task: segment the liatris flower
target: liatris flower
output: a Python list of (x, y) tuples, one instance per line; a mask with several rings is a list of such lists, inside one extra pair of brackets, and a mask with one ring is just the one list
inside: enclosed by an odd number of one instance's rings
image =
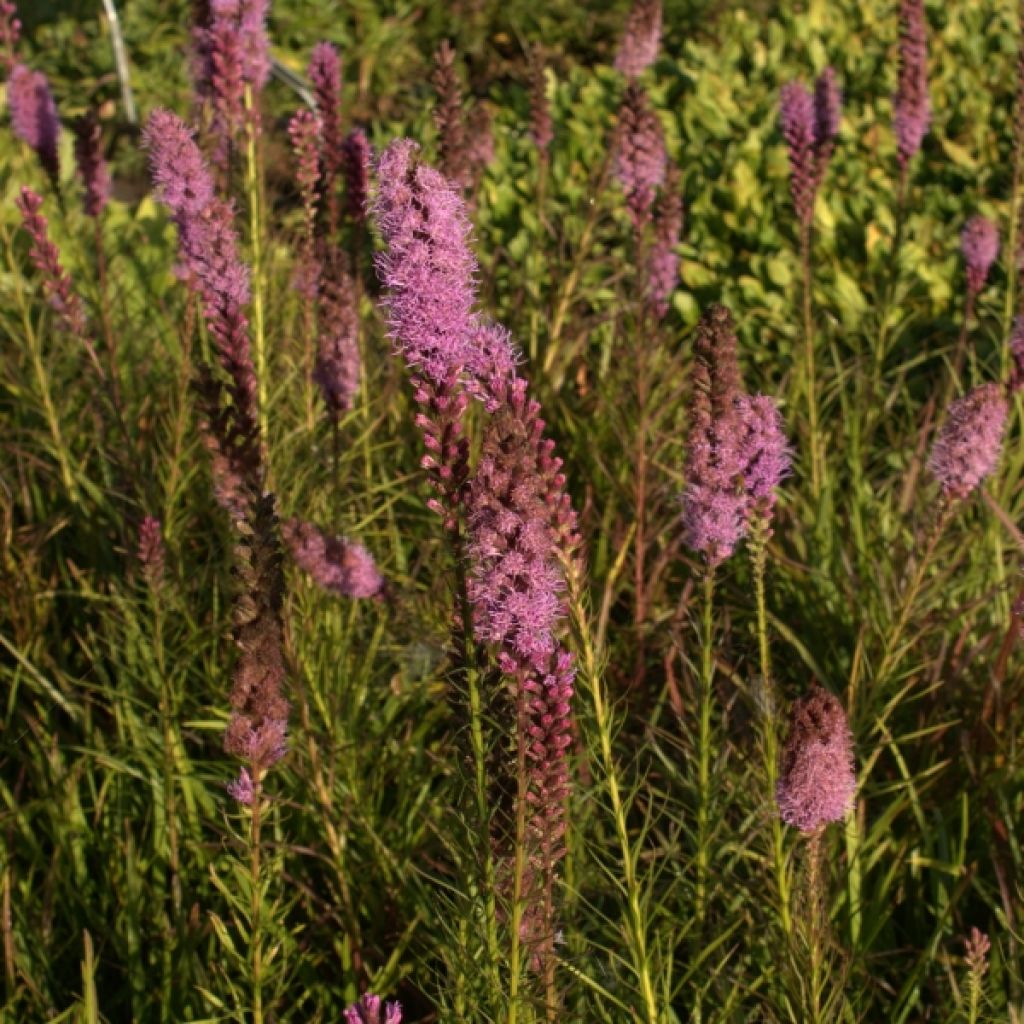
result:
[(907, 165), (919, 149), (929, 126), (931, 114), (927, 69), (927, 40), (926, 21), (923, 0), (900, 0), (900, 63), (898, 87), (893, 99), (893, 118), (898, 147), (898, 155), (901, 171), (905, 174)]
[(968, 938), (964, 940), (965, 960), (972, 975), (979, 982), (988, 970), (988, 956), (991, 949), (991, 943), (987, 935), (972, 925)]
[(139, 527), (137, 556), (143, 576), (151, 590), (156, 589), (163, 581), (166, 569), (166, 555), (160, 519), (150, 516), (146, 516)]
[(742, 394), (736, 350), (736, 341), (731, 314), (721, 305), (712, 305), (702, 317), (696, 333), (689, 435), (687, 441), (686, 484), (683, 499), (683, 525), (688, 546), (705, 555), (710, 565), (716, 565), (730, 555), (746, 532), (748, 521), (749, 497), (740, 485), (744, 464), (741, 450), (745, 427), (741, 403)]
[(961, 233), (961, 247), (965, 262), (968, 287), (968, 292), (972, 297), (977, 295), (983, 287), (992, 264), (998, 255), (999, 247), (999, 234), (997, 226), (985, 217), (977, 215), (970, 218)]
[(42, 277), (43, 287), (51, 306), (61, 318), (66, 328), (75, 336), (84, 339), (86, 332), (86, 319), (81, 300), (75, 291), (70, 276), (61, 264), (59, 250), (49, 239), (47, 218), (40, 212), (43, 202), (41, 196), (24, 186), (15, 202), (22, 217), (23, 225), (32, 240), (29, 256)]
[(739, 447), (740, 461), (742, 465), (742, 485), (752, 504), (751, 513), (766, 522), (770, 520), (777, 498), (777, 489), (781, 482), (791, 471), (792, 455), (784, 432), (782, 418), (777, 403), (769, 396), (760, 394), (753, 396), (742, 395), (741, 404), (744, 433)]
[(108, 202), (111, 186), (109, 167), (103, 153), (102, 142), (102, 131), (96, 112), (91, 110), (88, 114), (76, 120), (73, 126), (75, 137), (75, 154), (77, 170), (85, 188), (84, 208), (87, 215), (98, 218)]
[(776, 801), (783, 821), (805, 833), (814, 833), (830, 822), (841, 820), (852, 807), (856, 789), (852, 736), (843, 706), (835, 696), (817, 685), (795, 703), (791, 709), (789, 733), (782, 750), (780, 772), (776, 790)]
[(239, 654), (235, 665), (230, 700), (233, 711), (225, 735), (224, 750), (244, 760), (255, 778), (285, 755), (289, 705), (281, 691), (286, 676), (281, 615), (283, 590), (282, 559), (273, 495), (267, 494), (252, 499), (246, 518), (237, 524), (241, 534), (236, 550), (236, 560), (239, 594), (234, 611), (234, 638)]
[(658, 187), (664, 182), (667, 166), (667, 158), (662, 127), (657, 115), (650, 107), (646, 94), (639, 85), (633, 83), (628, 87), (620, 110), (614, 143), (616, 174), (623, 187), (631, 216), (636, 227), (640, 227), (648, 220)]
[(284, 540), (296, 563), (324, 589), (350, 598), (371, 598), (380, 595), (385, 587), (385, 580), (376, 567), (373, 557), (362, 545), (342, 537), (326, 534), (313, 524), (294, 518), (283, 523), (282, 532)]
[(0, 57), (6, 65), (9, 73), (15, 64), (18, 45), (20, 38), (21, 23), (17, 16), (17, 7), (9, 0), (0, 0), (0, 47), (4, 51)]
[(22, 64), (15, 64), (10, 73), (7, 85), (7, 94), (12, 126), (15, 135), (30, 146), (36, 153), (44, 169), (52, 181), (56, 182), (59, 176), (58, 153), (57, 149), (60, 127), (57, 111), (46, 76), (42, 72), (34, 71)]
[(616, 69), (630, 79), (637, 77), (656, 60), (660, 42), (662, 23), (662, 7), (661, 0), (636, 0), (628, 16), (623, 36), (614, 64)]
[(492, 116), (488, 108), (479, 102), (472, 110), (468, 118), (467, 127), (468, 136), (467, 149), (467, 160), (474, 185), (478, 182), (480, 177), (485, 168), (493, 162), (495, 153)]
[(149, 152), (152, 173), (162, 201), (168, 206), (178, 229), (181, 272), (201, 299), (204, 316), (221, 364), (229, 380), (227, 403), (221, 401), (219, 382), (208, 372), (200, 381), (200, 393), (205, 397), (207, 428), (205, 439), (214, 457), (215, 484), (219, 501), (236, 519), (242, 517), (247, 494), (261, 495), (263, 476), (258, 423), (258, 393), (244, 308), (250, 297), (248, 271), (238, 256), (232, 208), (214, 195), (213, 179), (187, 127), (177, 116), (165, 110), (155, 110), (143, 133), (144, 146)]
[(461, 85), (455, 67), (455, 52), (446, 39), (441, 44), (435, 54), (435, 68), (431, 79), (437, 94), (437, 104), (433, 116), (439, 133), (439, 146), (440, 168), (446, 178), (463, 188), (468, 188), (472, 183), (472, 175), (467, 148)]
[(211, 19), (214, 27), (220, 19), (237, 32), (241, 57), (241, 77), (243, 82), (251, 86), (256, 93), (261, 92), (270, 76), (271, 63), (266, 23), (269, 0), (210, 0)]
[(529, 88), (530, 110), (530, 135), (541, 154), (547, 154), (554, 137), (550, 105), (547, 98), (547, 86), (544, 63), (540, 52), (535, 50), (531, 63)]
[(324, 164), (327, 172), (325, 178), (332, 182), (336, 180), (342, 165), (341, 74), (341, 64), (337, 49), (327, 42), (320, 42), (313, 49), (307, 72), (313, 86), (317, 110), (322, 128)]
[(314, 251), (318, 184), (320, 179), (319, 162), (319, 136), (320, 126), (316, 115), (306, 109), (301, 109), (290, 120), (288, 130), (296, 165), (296, 182), (302, 202), (305, 218), (304, 230), (294, 279), (296, 289), (305, 301), (305, 312), (311, 323), (312, 305), (316, 299), (318, 287), (319, 268)]
[(818, 77), (815, 83), (814, 99), (815, 125), (814, 130), (817, 183), (820, 184), (834, 147), (834, 141), (839, 131), (842, 109), (842, 93), (837, 82), (835, 72), (831, 66), (827, 66)]
[(670, 167), (653, 211), (654, 239), (648, 254), (646, 282), (647, 298), (654, 316), (658, 320), (663, 319), (668, 311), (670, 297), (678, 282), (679, 257), (676, 250), (683, 227), (683, 206), (679, 169), (673, 163)]
[(400, 1004), (396, 1002), (389, 1002), (383, 1005), (383, 1017), (381, 1016), (382, 1004), (381, 998), (371, 993), (363, 996), (359, 1002), (345, 1010), (345, 1024), (401, 1024), (402, 1016)]
[(320, 262), (321, 270), (319, 285), (319, 339), (313, 377), (320, 390), (331, 419), (336, 422), (341, 414), (352, 409), (359, 388), (360, 368), (360, 354), (358, 344), (358, 317), (354, 281), (345, 268), (342, 256), (336, 250), (328, 249)]
[(346, 193), (348, 213), (354, 223), (360, 224), (366, 221), (369, 190), (370, 169), (372, 161), (372, 148), (364, 132), (357, 128), (348, 134), (342, 144), (342, 166), (346, 182)]
[(966, 498), (996, 467), (1000, 458), (1008, 411), (1008, 404), (1001, 387), (993, 381), (976, 388), (950, 405), (947, 418), (933, 446), (928, 465), (946, 497), (952, 500)]
[(782, 132), (788, 147), (790, 170), (790, 190), (799, 222), (805, 229), (809, 227), (813, 219), (814, 198), (817, 185), (817, 178), (814, 155), (815, 133), (815, 105), (810, 94), (801, 82), (790, 82), (783, 86), (780, 97), (780, 117)]

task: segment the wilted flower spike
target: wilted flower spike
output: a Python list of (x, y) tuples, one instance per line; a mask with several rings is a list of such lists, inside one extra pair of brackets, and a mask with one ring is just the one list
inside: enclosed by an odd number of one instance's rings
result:
[(980, 292), (984, 285), (991, 267), (999, 253), (999, 234), (997, 226), (991, 221), (981, 215), (974, 215), (967, 223), (961, 232), (961, 247), (964, 259), (969, 293), (974, 296)]
[(382, 1003), (381, 997), (371, 994), (367, 994), (362, 997), (359, 1002), (345, 1010), (345, 1019), (344, 1024), (402, 1024), (402, 1016), (400, 1004), (396, 1002)]
[(385, 586), (385, 580), (378, 570), (371, 555), (362, 545), (342, 537), (325, 534), (313, 524), (292, 518), (283, 524), (282, 534), (295, 562), (326, 590), (352, 598), (372, 598), (381, 594)]
[(432, 77), (432, 83), (437, 93), (437, 103), (434, 113), (434, 119), (439, 133), (440, 169), (446, 178), (460, 187), (467, 188), (472, 184), (472, 170), (467, 149), (466, 129), (463, 113), (462, 89), (455, 67), (455, 52), (446, 39), (435, 52), (435, 67)]
[(111, 182), (109, 168), (103, 153), (102, 138), (102, 130), (95, 111), (91, 111), (74, 122), (75, 145), (74, 149), (78, 174), (85, 188), (84, 208), (87, 215), (95, 218), (99, 216), (107, 204), (111, 188)]
[(547, 96), (547, 83), (543, 59), (539, 51), (535, 51), (531, 60), (529, 89), (530, 105), (530, 134), (539, 151), (546, 154), (553, 140), (553, 126), (550, 106)]
[(348, 213), (353, 222), (358, 224), (366, 221), (369, 192), (370, 173), (373, 155), (371, 144), (362, 129), (354, 129), (345, 138), (342, 144), (342, 167), (346, 184), (346, 196)]
[(789, 732), (781, 753), (780, 772), (776, 790), (776, 800), (782, 820), (806, 833), (813, 833), (828, 823), (841, 820), (852, 807), (856, 789), (852, 735), (842, 705), (836, 697), (822, 688), (815, 685), (809, 693), (795, 702), (791, 710)]
[(344, 265), (342, 257), (336, 248), (328, 248), (320, 262), (321, 272), (319, 284), (319, 339), (313, 375), (331, 418), (336, 421), (343, 413), (352, 409), (359, 389), (361, 362), (358, 344), (358, 311), (356, 307), (355, 284)]
[(927, 67), (927, 28), (923, 0), (901, 0), (899, 16), (900, 22), (900, 63), (898, 87), (893, 99), (893, 117), (900, 165), (903, 172), (919, 149), (930, 124), (931, 112)]
[(976, 388), (950, 405), (947, 417), (933, 446), (928, 465), (947, 498), (956, 500), (966, 497), (988, 476), (994, 471), (1000, 458), (1008, 413), (1008, 404), (1001, 387), (993, 381)]
[(36, 153), (44, 169), (53, 182), (59, 178), (58, 145), (60, 126), (56, 106), (46, 76), (41, 72), (32, 70), (23, 64), (16, 64), (10, 73), (7, 85), (7, 96), (12, 128), (15, 135), (30, 146)]
[(636, 78), (655, 61), (660, 43), (662, 24), (662, 0), (634, 0), (633, 6), (628, 16), (620, 46), (615, 59), (615, 68), (629, 79)]
[(742, 485), (752, 502), (751, 513), (765, 519), (770, 519), (777, 497), (777, 489), (781, 482), (791, 471), (792, 455), (784, 431), (782, 418), (777, 403), (771, 397), (759, 394), (754, 396), (743, 395), (740, 403), (744, 428), (744, 432), (740, 445), (740, 460), (742, 464)]
[(631, 83), (620, 108), (614, 142), (616, 174), (624, 190), (628, 207), (635, 226), (639, 228), (649, 219), (656, 192), (664, 180), (667, 168), (667, 158), (661, 122), (650, 106), (645, 92), (637, 83)]

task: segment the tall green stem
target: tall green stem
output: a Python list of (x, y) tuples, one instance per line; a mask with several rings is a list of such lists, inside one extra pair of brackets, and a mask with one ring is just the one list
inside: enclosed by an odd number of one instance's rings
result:
[[(754, 524), (750, 549), (756, 602), (757, 628), (761, 673), (761, 690), (759, 698), (766, 795), (766, 806), (773, 808), (778, 771), (777, 701), (771, 670), (767, 628), (764, 578), (766, 559), (767, 524), (763, 519)], [(779, 906), (779, 917), (787, 938), (792, 935), (789, 888), (784, 849), (782, 823), (778, 814), (771, 814), (772, 835), (771, 840), (773, 863)]]
[(712, 745), (712, 718), (714, 662), (713, 611), (715, 568), (709, 565), (704, 578), (703, 612), (701, 643), (701, 670), (699, 704), (697, 837), (696, 878), (696, 917), (701, 928), (705, 920), (707, 906), (708, 838), (710, 819), (710, 800)]
[(805, 351), (804, 370), (807, 403), (812, 492), (815, 502), (820, 497), (823, 473), (819, 432), (812, 305), (811, 231), (809, 225), (801, 228), (802, 304), (804, 342)]
[(254, 342), (254, 356), (258, 385), (260, 434), (262, 443), (267, 444), (268, 428), (268, 386), (264, 307), (262, 289), (263, 279), (262, 218), (258, 156), (258, 115), (251, 86), (246, 84), (244, 94), (246, 117), (246, 164), (245, 169), (246, 187), (250, 224), (250, 249), (252, 269), (252, 306)]
[(252, 783), (253, 788), (249, 843), (250, 873), (250, 968), (253, 1003), (253, 1024), (263, 1024), (263, 990), (262, 905), (261, 823), (263, 771), (254, 768)]

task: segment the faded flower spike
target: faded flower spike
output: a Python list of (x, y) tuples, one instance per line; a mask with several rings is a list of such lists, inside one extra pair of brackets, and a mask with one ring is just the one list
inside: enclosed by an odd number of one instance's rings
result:
[(614, 143), (615, 151), (615, 171), (625, 193), (628, 207), (635, 226), (639, 227), (649, 219), (657, 189), (664, 181), (667, 169), (667, 158), (662, 127), (660, 121), (650, 105), (645, 91), (635, 82), (628, 87), (620, 110)]
[(655, 61), (660, 44), (662, 25), (662, 0), (635, 0), (627, 19), (623, 36), (615, 61), (615, 68), (628, 78), (632, 79), (637, 77)]
[(817, 685), (810, 692), (795, 702), (790, 712), (790, 728), (781, 756), (780, 775), (776, 790), (776, 800), (782, 820), (806, 833), (812, 833), (831, 822), (841, 820), (852, 807), (856, 789), (852, 736), (842, 704), (835, 696)]
[(975, 296), (980, 292), (984, 285), (991, 267), (999, 253), (999, 232), (995, 224), (983, 216), (977, 215), (970, 218), (961, 233), (961, 249), (964, 257), (969, 294)]
[(102, 131), (98, 117), (94, 109), (74, 122), (75, 144), (74, 148), (77, 170), (85, 189), (84, 209), (89, 217), (98, 217), (106, 206), (110, 195), (111, 181), (109, 167), (103, 153)]
[(363, 996), (359, 1002), (348, 1008), (345, 1012), (344, 1024), (402, 1024), (401, 1005), (397, 1002), (382, 1003), (381, 997), (372, 994), (368, 994)]
[(1008, 404), (1001, 386), (992, 381), (976, 388), (950, 405), (946, 422), (940, 430), (932, 450), (928, 465), (946, 497), (953, 500), (966, 497), (996, 468), (1000, 457), (1008, 412)]

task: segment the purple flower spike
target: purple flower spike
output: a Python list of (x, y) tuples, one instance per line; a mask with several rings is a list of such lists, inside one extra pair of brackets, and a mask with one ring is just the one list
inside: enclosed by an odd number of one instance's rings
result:
[(139, 529), (137, 558), (141, 568), (143, 577), (152, 589), (159, 586), (165, 576), (166, 555), (160, 519), (147, 515), (143, 520)]
[(78, 173), (85, 188), (84, 209), (88, 216), (96, 218), (100, 215), (107, 204), (111, 188), (109, 167), (103, 153), (102, 132), (99, 120), (94, 110), (76, 121), (73, 127), (75, 135), (75, 156)]
[(365, 222), (367, 213), (370, 173), (373, 156), (372, 147), (364, 132), (360, 129), (354, 129), (345, 138), (342, 144), (342, 168), (346, 183), (346, 196), (349, 215), (353, 222), (359, 224)]
[(252, 806), (255, 794), (253, 779), (248, 769), (243, 767), (240, 771), (238, 778), (233, 782), (228, 784), (226, 788), (229, 795), (240, 804), (247, 806)]
[(341, 62), (336, 48), (325, 41), (314, 46), (308, 68), (308, 75), (313, 86), (318, 114), (320, 118), (324, 147), (324, 161), (331, 180), (335, 179), (341, 168), (342, 129), (341, 124)]
[(351, 598), (372, 598), (380, 595), (385, 587), (385, 580), (378, 570), (371, 554), (361, 545), (341, 537), (326, 534), (313, 524), (295, 518), (283, 523), (282, 535), (296, 563), (326, 590)]
[(1024, 387), (1024, 315), (1019, 315), (1015, 318), (1009, 344), (1011, 355), (1013, 359), (1013, 365), (1011, 369), (1009, 385), (1011, 393), (1015, 393)]
[(902, 173), (907, 166), (920, 147), (929, 127), (931, 115), (927, 68), (927, 28), (923, 0), (900, 0), (900, 63), (898, 87), (893, 99), (893, 118), (898, 147), (898, 156)]
[(650, 106), (645, 92), (638, 84), (632, 83), (628, 88), (620, 110), (615, 139), (615, 170), (624, 190), (628, 207), (635, 226), (639, 228), (649, 219), (656, 192), (664, 180), (667, 168), (667, 158), (661, 122)]
[(992, 264), (998, 256), (999, 248), (999, 234), (997, 226), (985, 217), (978, 215), (971, 217), (961, 232), (961, 247), (965, 262), (968, 290), (970, 296), (976, 296), (983, 288)]
[(237, 33), (241, 80), (258, 92), (262, 91), (270, 75), (271, 63), (266, 23), (269, 0), (210, 0), (210, 10), (214, 27), (220, 19), (226, 27)]
[(657, 320), (662, 320), (668, 312), (670, 298), (678, 282), (679, 260), (677, 249), (683, 226), (683, 206), (680, 177), (677, 166), (671, 165), (653, 211), (654, 238), (648, 254), (647, 293), (651, 311)]
[(615, 61), (615, 69), (630, 79), (634, 79), (643, 73), (656, 59), (660, 44), (662, 25), (662, 0), (636, 0), (628, 16), (623, 36)]
[(815, 104), (810, 94), (801, 82), (794, 81), (783, 86), (780, 96), (780, 117), (781, 129), (788, 148), (790, 168), (790, 190), (799, 222), (805, 228), (809, 227), (813, 219), (814, 200), (817, 184), (817, 176), (815, 162)]
[(542, 154), (546, 154), (553, 140), (554, 134), (550, 105), (547, 98), (545, 70), (541, 52), (535, 51), (532, 56), (530, 71), (529, 96), (530, 100), (530, 134), (537, 148)]
[(355, 284), (350, 274), (346, 271), (336, 250), (327, 250), (319, 284), (319, 338), (313, 376), (332, 419), (337, 421), (341, 414), (352, 409), (359, 389), (361, 362), (358, 344), (358, 312), (356, 307)]
[(15, 4), (9, 0), (0, 0), (0, 46), (3, 52), (0, 56), (9, 70), (14, 66), (20, 37), (21, 23), (17, 16), (17, 9)]
[(945, 497), (953, 500), (965, 498), (996, 468), (1000, 457), (1008, 413), (1008, 404), (1000, 385), (990, 382), (976, 388), (950, 405), (946, 422), (940, 430), (929, 459), (929, 469), (941, 486)]
[(58, 154), (57, 150), (60, 127), (56, 106), (46, 77), (42, 72), (34, 71), (22, 64), (16, 64), (11, 71), (7, 86), (8, 101), (13, 133), (35, 151), (44, 169), (55, 183), (59, 177)]
[(402, 1024), (401, 1005), (397, 1002), (389, 1002), (383, 1005), (383, 1016), (381, 1015), (382, 1007), (382, 1001), (379, 996), (367, 994), (357, 1003), (345, 1010), (345, 1024)]
[(808, 694), (796, 701), (791, 710), (789, 732), (781, 754), (781, 768), (776, 790), (776, 801), (783, 821), (807, 834), (813, 833), (829, 823), (841, 820), (852, 807), (856, 790), (852, 736), (843, 707), (836, 696), (815, 685)]
[(777, 497), (777, 490), (781, 482), (791, 471), (792, 456), (785, 433), (781, 414), (775, 400), (763, 394), (752, 396), (744, 395), (740, 404), (745, 431), (740, 446), (740, 459), (743, 465), (742, 476), (743, 485), (752, 503), (751, 513), (770, 521)]

